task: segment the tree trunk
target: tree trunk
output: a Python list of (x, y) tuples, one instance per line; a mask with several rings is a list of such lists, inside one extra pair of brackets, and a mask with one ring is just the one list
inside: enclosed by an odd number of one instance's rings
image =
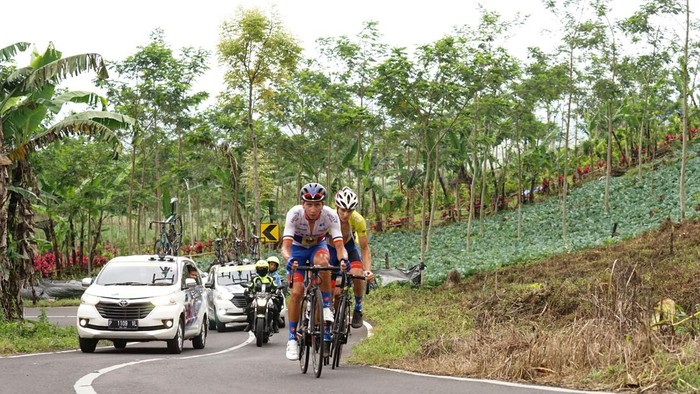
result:
[(686, 206), (685, 180), (686, 174), (687, 152), (688, 128), (688, 71), (689, 41), (690, 19), (689, 0), (686, 0), (686, 31), (684, 47), (684, 55), (682, 60), (681, 71), (683, 84), (682, 89), (683, 126), (682, 143), (682, 154), (680, 175), (679, 179), (680, 219), (682, 222), (685, 218)]
[(253, 82), (252, 79), (249, 83), (248, 96), (248, 128), (253, 151), (253, 188), (254, 210), (255, 212), (253, 222), (260, 223), (261, 214), (260, 199), (261, 195), (258, 172), (259, 174), (258, 157), (258, 143), (256, 134), (254, 130), (253, 119)]
[[(97, 247), (101, 239), (101, 231), (104, 219), (104, 211), (100, 210), (97, 222), (95, 227), (93, 240), (89, 255), (89, 265), (90, 269), (94, 269), (94, 260), (96, 253)], [(88, 270), (88, 275), (90, 275), (90, 270)]]

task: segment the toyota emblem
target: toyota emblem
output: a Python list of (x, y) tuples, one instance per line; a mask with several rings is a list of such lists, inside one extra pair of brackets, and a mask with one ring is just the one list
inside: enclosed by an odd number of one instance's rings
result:
[(128, 300), (124, 299), (122, 299), (119, 301), (119, 305), (122, 307), (124, 307), (128, 306), (129, 303)]

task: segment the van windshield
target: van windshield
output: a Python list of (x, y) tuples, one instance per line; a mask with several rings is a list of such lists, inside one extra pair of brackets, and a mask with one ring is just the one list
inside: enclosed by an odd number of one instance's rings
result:
[(173, 262), (122, 262), (114, 264), (107, 264), (100, 273), (95, 282), (97, 284), (107, 286), (128, 286), (162, 285), (167, 286), (176, 283), (177, 273), (177, 265)]

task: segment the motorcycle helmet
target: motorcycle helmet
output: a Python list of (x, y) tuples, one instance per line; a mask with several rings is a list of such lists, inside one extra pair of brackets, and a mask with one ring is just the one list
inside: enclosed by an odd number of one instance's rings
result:
[(275, 256), (271, 256), (267, 258), (267, 261), (269, 265), (269, 272), (272, 273), (276, 272), (279, 266), (279, 259)]
[(326, 190), (324, 186), (318, 183), (307, 183), (301, 188), (300, 192), (300, 196), (301, 200), (306, 201), (324, 201), (326, 196)]
[(342, 208), (346, 210), (353, 210), (357, 207), (358, 203), (358, 198), (356, 194), (349, 187), (345, 186), (341, 190), (337, 192), (335, 198), (335, 202), (336, 208)]
[(269, 271), (269, 263), (265, 260), (258, 260), (260, 261), (256, 262), (255, 267), (256, 272), (259, 277), (263, 277), (267, 275)]

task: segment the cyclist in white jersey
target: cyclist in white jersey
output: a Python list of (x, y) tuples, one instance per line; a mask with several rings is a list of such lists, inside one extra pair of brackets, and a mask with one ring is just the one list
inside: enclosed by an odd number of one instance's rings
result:
[[(326, 190), (323, 186), (317, 183), (310, 183), (303, 186), (300, 192), (301, 204), (293, 207), (287, 213), (282, 242), (281, 255), (287, 262), (286, 268), (288, 275), (288, 282), (296, 284), (291, 287), (291, 297), (288, 306), (289, 333), (286, 356), (289, 360), (294, 361), (298, 360), (298, 346), (296, 330), (300, 312), (300, 306), (304, 290), (303, 285), (304, 277), (302, 273), (294, 270), (299, 266), (313, 265), (320, 266), (329, 266), (329, 253), (325, 238), (329, 232), (339, 257), (347, 262), (347, 253), (344, 246), (339, 217), (334, 209), (324, 206)], [(330, 271), (320, 272), (324, 321), (333, 322), (333, 314), (330, 308), (331, 302), (331, 284)], [(324, 341), (330, 343), (330, 333), (327, 325), (324, 334)], [(293, 280), (289, 276), (294, 272)]]

